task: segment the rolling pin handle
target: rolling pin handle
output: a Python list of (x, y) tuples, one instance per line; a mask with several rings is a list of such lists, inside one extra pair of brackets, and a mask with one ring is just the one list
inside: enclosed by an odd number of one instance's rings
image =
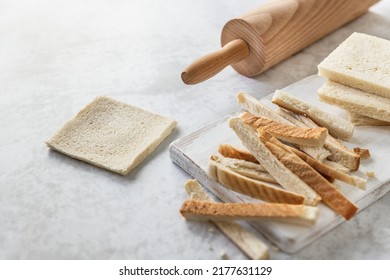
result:
[(181, 77), (184, 83), (190, 85), (199, 83), (208, 79), (215, 75), (231, 64), (242, 60), (246, 58), (249, 54), (249, 47), (247, 43), (243, 40), (239, 39), (235, 39), (227, 44), (221, 49), (198, 59), (184, 69), (185, 70), (181, 73)]

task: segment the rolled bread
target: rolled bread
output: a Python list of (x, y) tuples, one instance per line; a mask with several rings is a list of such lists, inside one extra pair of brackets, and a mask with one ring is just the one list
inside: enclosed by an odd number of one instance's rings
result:
[(66, 155), (91, 164), (126, 176), (130, 171), (139, 165), (172, 131), (176, 125), (176, 121), (115, 100), (107, 97), (102, 96), (95, 99), (78, 113), (75, 117), (70, 120), (46, 142), (50, 148)]

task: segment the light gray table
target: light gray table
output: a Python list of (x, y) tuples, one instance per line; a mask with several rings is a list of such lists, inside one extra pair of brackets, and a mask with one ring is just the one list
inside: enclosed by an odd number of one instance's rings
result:
[[(246, 258), (225, 236), (208, 223), (185, 222), (178, 212), (182, 202), (186, 197), (182, 184), (190, 177), (171, 162), (167, 149), (170, 142), (188, 134), (238, 109), (234, 99), (236, 92), (244, 91), (259, 98), (316, 72), (316, 65), (353, 31), (360, 31), (390, 39), (390, 1), (382, 1), (367, 14), (275, 67), (256, 79), (242, 77), (229, 68), (211, 80), (197, 86), (184, 86), (180, 79), (180, 71), (193, 59), (218, 48), (220, 32), (226, 21), (259, 5), (263, 1), (173, 1), (111, 1), (45, 0), (27, 1), (1, 0), (0, 6), (0, 259), (219, 259), (224, 251), (233, 259)], [(178, 129), (150, 157), (128, 176), (122, 177), (50, 151), (43, 142), (97, 95), (109, 95), (119, 100), (175, 118), (178, 122)], [(390, 259), (390, 195), (387, 195), (355, 217), (296, 254), (290, 255), (271, 249), (271, 257), (275, 259)]]

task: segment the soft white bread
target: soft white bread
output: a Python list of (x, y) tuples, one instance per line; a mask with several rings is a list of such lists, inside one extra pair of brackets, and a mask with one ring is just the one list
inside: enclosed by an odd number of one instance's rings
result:
[(218, 181), (223, 185), (228, 188), (240, 193), (259, 199), (270, 202), (274, 202), (296, 204), (302, 204), (305, 200), (304, 196), (294, 193), (272, 185), (268, 183), (252, 179), (241, 175), (225, 167), (221, 164), (211, 159), (210, 160), (208, 166), (208, 175), (212, 178)]
[(239, 118), (231, 118), (228, 125), (233, 129), (243, 144), (269, 173), (284, 189), (305, 196), (305, 204), (310, 205), (317, 205), (321, 199), (312, 189), (297, 176), (294, 174), (277, 159), (266, 147), (260, 140), (259, 142), (258, 134), (252, 127), (246, 124)]
[(238, 148), (228, 144), (220, 144), (219, 147), (218, 152), (222, 155), (229, 158), (233, 158), (247, 161), (259, 164), (259, 163), (253, 155), (248, 151), (241, 149)]
[(319, 214), (319, 209), (316, 207), (301, 205), (296, 205), (273, 203), (252, 204), (250, 203), (219, 203), (196, 200), (188, 200), (183, 203), (180, 212), (184, 218), (191, 220), (203, 220), (222, 221), (245, 220), (259, 221), (268, 220), (297, 224), (298, 225), (313, 225), (317, 221)]
[(98, 97), (80, 111), (75, 117), (67, 122), (47, 143), (50, 148), (69, 156), (89, 163), (94, 165), (126, 176), (130, 171), (140, 164), (172, 131), (177, 123), (173, 120), (112, 99), (107, 97)]
[[(217, 222), (217, 221), (213, 223), (233, 242), (250, 258), (256, 260), (261, 260), (268, 259), (269, 255), (268, 247), (263, 241), (236, 222)], [(197, 180), (188, 180), (185, 184), (185, 188), (186, 192), (190, 195), (191, 199), (198, 200), (209, 201), (213, 202), (213, 199), (209, 197)]]
[(371, 118), (366, 116), (361, 115), (357, 113), (350, 112), (348, 113), (350, 121), (355, 125), (358, 126), (390, 126), (390, 122), (388, 122)]
[(233, 158), (227, 158), (220, 154), (215, 154), (211, 156), (211, 160), (212, 160), (237, 173), (244, 176), (252, 179), (271, 183), (278, 184), (277, 182), (260, 164), (237, 159)]
[[(360, 163), (360, 157), (355, 153), (343, 145), (336, 139), (329, 134), (326, 140), (325, 139), (324, 147), (330, 152), (329, 159), (334, 161), (346, 167), (351, 170), (358, 170)], [(282, 116), (295, 124), (295, 125), (305, 127), (309, 127), (313, 128), (319, 126), (308, 117), (291, 112), (280, 109), (278, 113)]]
[[(240, 106), (245, 110), (256, 116), (260, 117), (264, 117), (287, 125), (295, 125), (284, 118), (280, 115), (263, 104), (255, 98), (247, 94), (243, 93), (237, 93), (237, 101)], [(324, 148), (320, 147), (322, 148), (308, 147), (302, 146), (299, 148), (311, 156), (321, 161), (328, 157), (331, 153)]]
[(303, 146), (322, 147), (328, 135), (327, 128), (304, 128), (298, 127), (294, 125), (286, 125), (276, 121), (267, 118), (254, 116), (253, 114), (246, 112), (240, 115), (240, 117), (245, 123), (250, 125), (255, 128), (259, 129), (260, 131), (265, 130), (267, 131), (277, 138), (281, 140), (286, 142)]
[(282, 148), (278, 145), (275, 145), (273, 142), (278, 140), (265, 131), (260, 137), (261, 140), (272, 153), (279, 160), (296, 175), (313, 189), (321, 197), (323, 202), (325, 203), (332, 209), (348, 220), (352, 218), (358, 210), (357, 206), (350, 201), (341, 193), (328, 181), (309, 165), (295, 154), (287, 148)]
[(327, 81), (318, 91), (319, 96), (320, 100), (326, 103), (340, 107), (348, 111), (352, 112), (372, 118), (388, 122), (390, 122), (390, 98), (386, 98), (378, 96), (353, 88), (331, 81)]
[(390, 98), (390, 81), (389, 77), (390, 69), (390, 41), (373, 36), (359, 33), (353, 33), (318, 65), (319, 75), (326, 77), (336, 82), (384, 97)]
[(283, 108), (293, 112), (299, 114), (307, 116), (311, 119), (318, 125), (321, 127), (324, 127), (328, 129), (330, 135), (343, 140), (348, 140), (352, 137), (353, 133), (354, 126), (350, 121), (337, 117), (326, 112), (309, 104), (302, 101), (286, 93), (279, 90), (277, 90), (273, 96), (272, 102)]

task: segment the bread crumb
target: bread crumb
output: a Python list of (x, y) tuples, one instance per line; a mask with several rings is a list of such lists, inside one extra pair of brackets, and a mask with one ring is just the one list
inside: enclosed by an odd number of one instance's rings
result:
[(375, 172), (373, 171), (366, 171), (365, 173), (368, 178), (376, 177), (375, 176)]
[(279, 252), (280, 251), (279, 247), (275, 246), (273, 246), (271, 247), (274, 252)]
[(230, 258), (228, 254), (224, 251), (222, 251), (220, 255), (221, 257), (221, 259), (225, 260), (229, 260)]
[(368, 149), (365, 149), (357, 147), (352, 150), (359, 155), (361, 159), (366, 159), (371, 157), (370, 153)]
[(213, 227), (209, 227), (208, 230), (209, 233), (214, 233), (215, 232), (215, 228)]
[(213, 248), (211, 243), (209, 241), (208, 243), (208, 247), (210, 251), (213, 251)]

